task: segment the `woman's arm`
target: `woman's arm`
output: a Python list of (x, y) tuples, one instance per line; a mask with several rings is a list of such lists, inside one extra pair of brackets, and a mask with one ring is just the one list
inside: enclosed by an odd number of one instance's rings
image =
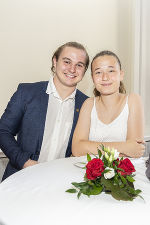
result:
[[(140, 157), (143, 155), (145, 147), (144, 148), (143, 141), (143, 128), (144, 124), (143, 119), (143, 109), (140, 102), (141, 102), (140, 97), (136, 95), (132, 96), (131, 95), (129, 106), (129, 117), (128, 124), (127, 141), (125, 142), (99, 142), (89, 141), (90, 124), (91, 112), (93, 105), (93, 98), (90, 98), (85, 101), (81, 109), (79, 117), (76, 128), (74, 133), (72, 145), (72, 152), (74, 156), (79, 156), (84, 155), (88, 153), (92, 153), (97, 154), (97, 148), (102, 144), (105, 146), (113, 147), (115, 148), (121, 153), (128, 156), (133, 157)], [(139, 132), (138, 129), (142, 129)], [(137, 130), (135, 133), (135, 129)]]
[(139, 142), (144, 140), (144, 112), (141, 97), (138, 95), (133, 93), (129, 95), (128, 103), (129, 107), (128, 128), (127, 126), (127, 140), (139, 140)]

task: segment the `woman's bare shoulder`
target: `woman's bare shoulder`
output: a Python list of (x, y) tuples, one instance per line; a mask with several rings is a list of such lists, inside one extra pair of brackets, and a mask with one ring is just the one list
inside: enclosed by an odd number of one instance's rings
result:
[(133, 106), (138, 107), (142, 107), (142, 100), (141, 96), (135, 93), (132, 93), (128, 95), (128, 101), (129, 107), (135, 107)]
[(82, 110), (91, 110), (93, 106), (94, 102), (94, 98), (92, 97), (87, 99), (86, 99), (83, 104), (82, 106)]
[(91, 97), (89, 98), (84, 101), (84, 105), (87, 106), (93, 106), (94, 101), (94, 97)]
[(131, 93), (128, 95), (129, 101), (129, 102), (134, 103), (132, 102), (137, 102), (141, 101), (141, 96), (139, 94), (135, 93)]

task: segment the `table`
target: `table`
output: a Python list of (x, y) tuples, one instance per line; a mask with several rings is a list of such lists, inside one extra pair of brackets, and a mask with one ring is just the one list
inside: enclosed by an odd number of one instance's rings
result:
[(63, 224), (67, 225), (84, 224), (122, 224), (142, 224), (144, 221), (149, 222), (150, 218), (150, 182), (145, 175), (145, 158), (131, 160), (136, 167), (135, 188), (143, 190), (142, 195), (145, 201), (138, 197), (132, 202), (117, 201), (110, 196), (103, 193), (101, 195), (89, 197), (82, 195), (78, 201), (76, 194), (65, 193), (65, 189), (71, 188), (71, 182), (79, 182), (83, 180), (85, 170), (76, 167), (74, 164), (78, 162), (86, 162), (86, 157), (73, 157), (69, 158), (55, 160), (48, 163), (42, 163), (22, 170), (6, 179), (5, 181), (0, 184), (0, 220), (4, 225), (54, 225)]

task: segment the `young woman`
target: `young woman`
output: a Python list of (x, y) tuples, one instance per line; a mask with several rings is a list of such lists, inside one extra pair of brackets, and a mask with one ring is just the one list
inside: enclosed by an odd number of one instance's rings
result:
[(144, 141), (144, 117), (143, 108), (140, 96), (134, 93), (127, 95), (122, 82), (124, 74), (121, 68), (121, 64), (119, 59), (115, 53), (108, 51), (102, 51), (95, 56), (91, 64), (91, 68), (92, 76), (95, 87), (94, 93), (96, 97), (87, 99), (84, 103), (81, 109), (78, 122), (75, 130), (72, 145), (72, 152), (74, 156), (79, 156), (84, 155), (87, 153), (92, 153), (97, 154), (97, 148), (102, 144), (105, 146), (113, 147), (117, 149), (120, 153), (120, 155), (138, 158), (142, 156), (145, 150)]

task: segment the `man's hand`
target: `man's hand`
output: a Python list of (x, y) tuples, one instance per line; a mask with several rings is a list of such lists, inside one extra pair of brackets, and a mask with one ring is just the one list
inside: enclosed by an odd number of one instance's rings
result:
[(24, 165), (23, 168), (28, 168), (26, 167), (32, 166), (38, 164), (38, 162), (34, 160), (29, 159)]

